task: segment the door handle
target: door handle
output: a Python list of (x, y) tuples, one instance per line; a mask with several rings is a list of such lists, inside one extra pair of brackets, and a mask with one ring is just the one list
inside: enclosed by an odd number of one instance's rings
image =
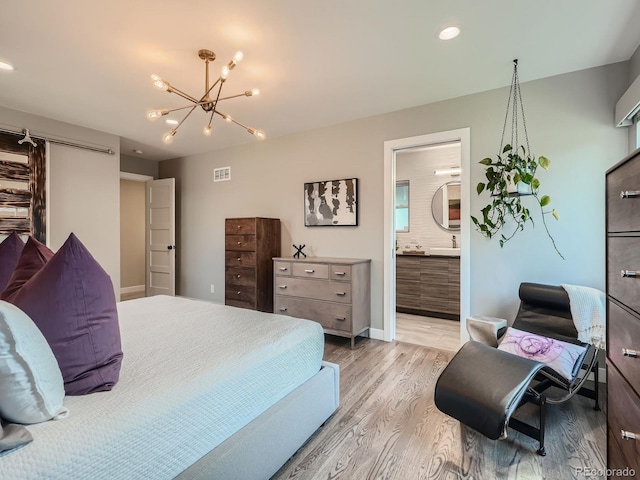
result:
[(168, 245), (167, 248), (168, 250), (172, 250), (176, 249), (176, 246), (174, 245)]

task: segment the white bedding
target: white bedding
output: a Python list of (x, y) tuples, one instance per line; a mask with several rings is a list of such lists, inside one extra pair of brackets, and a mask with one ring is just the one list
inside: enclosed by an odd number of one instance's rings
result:
[(22, 449), (0, 458), (0, 477), (10, 479), (171, 479), (319, 371), (322, 358), (324, 337), (321, 326), (314, 322), (176, 297), (157, 296), (119, 303), (118, 307), (124, 356), (119, 382), (112, 391), (77, 397), (65, 397), (65, 404), (71, 411), (67, 419), (28, 426), (35, 440)]

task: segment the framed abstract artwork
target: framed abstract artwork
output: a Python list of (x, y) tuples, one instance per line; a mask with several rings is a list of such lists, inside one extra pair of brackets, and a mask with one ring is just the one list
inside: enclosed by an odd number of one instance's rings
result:
[(312, 182), (304, 184), (304, 210), (305, 226), (358, 226), (358, 178)]

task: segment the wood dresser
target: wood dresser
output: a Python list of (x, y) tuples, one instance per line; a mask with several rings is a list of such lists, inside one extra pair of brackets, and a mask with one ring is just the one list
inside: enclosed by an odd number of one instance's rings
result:
[(397, 312), (434, 316), (451, 319), (459, 320), (460, 310), (460, 257), (434, 256), (396, 254), (396, 308)]
[(607, 280), (606, 284), (607, 302), (607, 417), (608, 421), (607, 442), (607, 465), (611, 474), (610, 478), (630, 478), (622, 469), (635, 469), (635, 474), (640, 475), (640, 260), (640, 149), (636, 151), (608, 171), (606, 177), (606, 225), (607, 229), (606, 246)]
[(351, 338), (351, 348), (354, 348), (355, 337), (369, 329), (370, 325), (370, 259), (308, 257), (301, 259), (283, 257), (274, 259), (274, 312), (316, 321), (322, 325), (326, 333)]
[(273, 312), (273, 292), (272, 285), (273, 265), (272, 258), (281, 255), (281, 227), (279, 219), (253, 217), (251, 218), (231, 218), (225, 220), (225, 304), (228, 305), (267, 312)]

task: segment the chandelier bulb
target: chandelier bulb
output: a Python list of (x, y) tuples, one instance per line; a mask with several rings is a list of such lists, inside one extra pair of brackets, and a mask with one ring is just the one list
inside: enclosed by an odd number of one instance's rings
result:
[(203, 130), (204, 135), (209, 136), (211, 135), (212, 129), (211, 125), (209, 124), (205, 126)]
[(225, 81), (228, 76), (229, 72), (229, 68), (228, 66), (224, 66), (222, 69), (221, 74), (221, 78)]
[(152, 74), (151, 77), (153, 81), (155, 86), (160, 89), (163, 90), (167, 91), (169, 88), (169, 84), (162, 79), (162, 78), (155, 74)]
[(152, 120), (154, 120), (161, 117), (162, 116), (167, 114), (169, 112), (166, 110), (151, 110), (147, 112), (147, 119)]
[(164, 135), (163, 138), (164, 143), (169, 144), (170, 144), (173, 142), (173, 138), (176, 132), (176, 130), (174, 129), (172, 129)]
[(231, 116), (224, 114), (223, 117), (223, 119), (230, 123), (232, 122), (232, 120)]
[(260, 139), (264, 139), (265, 135), (262, 131), (249, 127), (247, 130), (249, 133)]
[(233, 62), (237, 64), (238, 63), (243, 59), (243, 54), (241, 51), (237, 51), (233, 58)]
[(253, 89), (245, 91), (245, 95), (248, 96), (254, 96), (259, 94), (260, 92), (260, 90), (256, 88)]

